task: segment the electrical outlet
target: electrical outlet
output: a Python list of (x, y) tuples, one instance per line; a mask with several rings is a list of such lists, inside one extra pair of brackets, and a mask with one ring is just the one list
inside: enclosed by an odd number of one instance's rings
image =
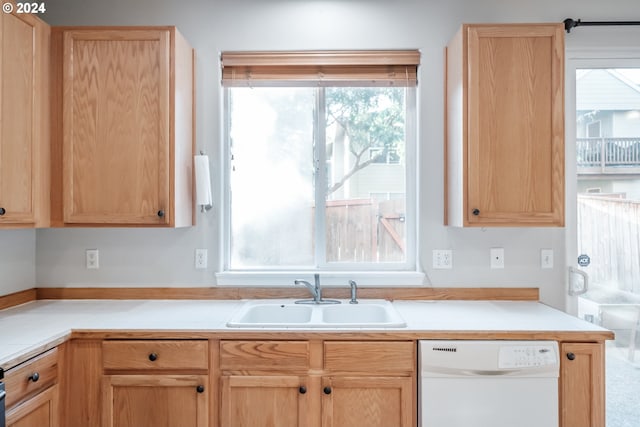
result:
[(554, 266), (554, 253), (553, 249), (541, 249), (540, 256), (541, 268), (544, 269), (552, 269)]
[(504, 269), (504, 248), (491, 248), (490, 251), (490, 264), (492, 269)]
[(433, 250), (433, 269), (452, 269), (452, 250)]
[(98, 249), (87, 249), (85, 252), (85, 263), (86, 269), (99, 269), (99, 253)]
[(207, 267), (207, 249), (196, 249), (195, 252), (195, 268), (198, 269), (206, 269)]

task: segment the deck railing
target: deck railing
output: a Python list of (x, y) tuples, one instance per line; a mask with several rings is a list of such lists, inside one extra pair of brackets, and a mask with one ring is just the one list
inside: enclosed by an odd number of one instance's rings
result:
[(577, 164), (579, 173), (636, 173), (640, 172), (640, 137), (633, 138), (576, 138), (576, 144)]

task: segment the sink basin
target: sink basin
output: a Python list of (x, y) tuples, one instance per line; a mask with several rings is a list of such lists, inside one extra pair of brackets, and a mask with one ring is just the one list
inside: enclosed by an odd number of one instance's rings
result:
[(362, 300), (357, 304), (349, 304), (347, 300), (338, 305), (300, 305), (291, 300), (247, 301), (243, 306), (227, 323), (227, 327), (248, 328), (378, 328), (406, 327), (406, 323), (398, 313), (390, 302), (382, 300)]
[(226, 325), (232, 327), (241, 327), (246, 325), (250, 325), (254, 326), (259, 325), (267, 327), (289, 326), (295, 324), (306, 324), (310, 322), (313, 312), (313, 308), (309, 306), (298, 305), (294, 303), (261, 303), (258, 304), (246, 306)]
[(349, 304), (326, 307), (322, 310), (322, 321), (331, 325), (342, 324), (352, 326), (375, 326), (384, 325), (387, 327), (403, 327), (407, 325), (390, 303), (385, 301), (378, 303), (369, 303)]

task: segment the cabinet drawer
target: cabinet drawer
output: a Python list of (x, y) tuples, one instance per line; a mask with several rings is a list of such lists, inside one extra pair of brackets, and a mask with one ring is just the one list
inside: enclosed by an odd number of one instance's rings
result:
[(208, 370), (208, 341), (158, 340), (122, 340), (120, 341), (106, 341), (102, 342), (103, 360), (103, 369), (108, 370)]
[(254, 370), (284, 368), (288, 370), (302, 369), (305, 370), (309, 368), (309, 343), (305, 341), (222, 341), (220, 344), (220, 370)]
[(7, 371), (5, 375), (6, 399), (6, 405), (7, 409), (11, 408), (14, 404), (23, 400), (27, 397), (33, 395), (57, 382), (58, 356), (58, 350), (54, 348)]
[(396, 374), (401, 373), (410, 374), (415, 371), (415, 344), (411, 342), (324, 342), (324, 353), (325, 369), (334, 372), (361, 372), (381, 374)]

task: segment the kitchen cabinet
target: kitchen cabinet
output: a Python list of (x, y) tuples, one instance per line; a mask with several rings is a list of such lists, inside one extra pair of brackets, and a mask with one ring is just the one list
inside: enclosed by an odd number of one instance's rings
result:
[(560, 400), (561, 420), (560, 427), (597, 427), (605, 425), (605, 418), (604, 343), (561, 343)]
[(220, 341), (221, 397), (221, 426), (321, 426), (415, 426), (415, 342), (255, 341)]
[(14, 2), (3, 2), (14, 5), (13, 12), (0, 14), (0, 228), (46, 227), (49, 223), (49, 153), (48, 75), (50, 30), (48, 25), (33, 15), (29, 14), (17, 14)]
[(8, 370), (6, 374), (5, 385), (7, 393), (6, 400), (7, 409), (6, 418), (8, 427), (59, 427), (58, 392), (58, 352), (55, 348)]
[(54, 83), (52, 147), (55, 172), (52, 176), (52, 223), (58, 226), (152, 226), (179, 227), (193, 225), (192, 169), (194, 145), (194, 51), (175, 27), (54, 27), (52, 31), (53, 60), (52, 73)]
[(564, 30), (562, 24), (464, 24), (446, 48), (446, 184), (445, 221), (448, 225), (461, 227), (514, 226), (564, 226)]
[(414, 342), (324, 342), (324, 360), (326, 373), (323, 377), (322, 427), (356, 426), (383, 427), (388, 426), (409, 427), (415, 424), (416, 417), (414, 413), (416, 409), (414, 390), (415, 386), (416, 352)]
[(102, 358), (104, 373), (102, 381), (102, 427), (165, 427), (182, 426), (205, 427), (209, 426), (209, 417), (208, 342), (203, 340), (118, 340), (102, 342)]

